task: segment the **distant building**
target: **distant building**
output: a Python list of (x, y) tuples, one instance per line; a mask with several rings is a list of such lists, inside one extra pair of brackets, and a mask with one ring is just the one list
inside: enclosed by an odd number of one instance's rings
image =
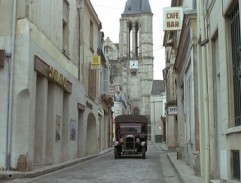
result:
[[(163, 142), (163, 130), (166, 130), (163, 128), (163, 124), (161, 118), (162, 116), (163, 118), (166, 114), (165, 107), (166, 103), (166, 99), (165, 84), (163, 80), (153, 80), (151, 96), (150, 100), (151, 110), (151, 122), (149, 126), (149, 133), (151, 141), (151, 142), (158, 143)], [(151, 127), (151, 131), (150, 129)]]

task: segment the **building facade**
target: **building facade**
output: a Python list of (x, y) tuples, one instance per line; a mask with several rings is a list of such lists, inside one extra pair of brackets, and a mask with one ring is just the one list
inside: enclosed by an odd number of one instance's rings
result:
[[(169, 34), (176, 35), (175, 45), (177, 52), (175, 52), (175, 68), (176, 86), (178, 110), (178, 124), (179, 122), (178, 135), (180, 140), (178, 151), (182, 153), (182, 158), (194, 169), (196, 174), (201, 176), (205, 182), (217, 179), (223, 182), (240, 182), (240, 153), (241, 149), (240, 138), (240, 77), (240, 14), (239, 12), (241, 1), (237, 0), (217, 1), (213, 0), (193, 1), (180, 1), (172, 0), (172, 7), (183, 7), (184, 18), (182, 24), (182, 29), (169, 32), (165, 32), (165, 37)], [(167, 56), (171, 54), (168, 40), (166, 40), (166, 44)], [(183, 89), (179, 86), (182, 79), (184, 84)], [(187, 131), (191, 138), (187, 138), (186, 133)], [(188, 51), (184, 51), (186, 47)]]
[(161, 118), (166, 116), (165, 106), (166, 102), (165, 84), (163, 80), (153, 80), (151, 96), (150, 100), (151, 108), (151, 126), (150, 124), (151, 130), (151, 134), (149, 134), (150, 136), (151, 142), (156, 143), (164, 142), (163, 141), (163, 125), (161, 119)]
[(162, 119), (163, 125), (164, 141), (169, 149), (174, 149), (178, 147), (178, 132), (177, 107), (176, 86), (175, 81), (176, 77), (175, 72), (174, 65), (176, 57), (176, 52), (177, 46), (174, 44), (176, 43), (173, 39), (173, 33), (169, 34), (165, 33), (163, 41), (163, 47), (164, 45), (166, 50), (165, 53), (166, 61), (166, 65), (163, 71), (163, 76), (165, 84), (166, 92), (166, 108), (165, 106), (166, 113), (166, 117)]
[[(119, 43), (115, 44), (108, 38), (105, 41), (105, 45), (108, 51), (107, 55), (110, 64), (111, 88), (115, 97), (114, 111), (114, 116), (122, 114), (137, 114), (146, 115), (150, 121), (151, 111), (151, 105), (150, 101), (153, 77), (153, 50), (152, 15), (151, 8), (148, 0), (127, 0), (124, 11), (121, 15), (120, 22)], [(151, 133), (151, 127), (148, 133)]]
[(60, 1), (33, 1), (29, 4), (28, 1), (4, 0), (0, 3), (1, 20), (0, 35), (1, 65), (0, 69), (1, 85), (0, 109), (1, 113), (0, 120), (1, 145), (0, 166), (2, 170), (17, 170), (24, 171), (73, 159), (87, 154), (91, 154), (108, 147), (110, 135), (105, 136), (104, 129), (109, 129), (111, 120), (108, 116), (108, 108), (103, 108), (105, 102), (109, 106), (109, 101), (101, 97), (101, 90), (99, 86), (102, 84), (100, 70), (105, 64), (99, 64), (100, 68), (96, 70), (91, 69), (91, 59), (102, 49), (98, 46), (102, 34), (100, 33), (101, 23), (89, 0), (85, 1), (64, 0)]

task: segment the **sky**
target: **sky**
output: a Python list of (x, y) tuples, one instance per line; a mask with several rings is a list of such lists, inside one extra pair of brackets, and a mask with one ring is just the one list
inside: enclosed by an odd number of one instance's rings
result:
[[(154, 75), (153, 75), (155, 80), (162, 80), (163, 78), (162, 71), (165, 67), (165, 49), (163, 46), (163, 38), (164, 34), (163, 27), (163, 13), (162, 9), (165, 7), (170, 7), (171, 3), (171, 0), (149, 0), (151, 8), (153, 15), (153, 45), (154, 67)], [(121, 18), (121, 14), (124, 12), (125, 4), (127, 0), (90, 0), (102, 24), (102, 31), (104, 32), (105, 38), (109, 37), (114, 43), (119, 43), (119, 19)]]

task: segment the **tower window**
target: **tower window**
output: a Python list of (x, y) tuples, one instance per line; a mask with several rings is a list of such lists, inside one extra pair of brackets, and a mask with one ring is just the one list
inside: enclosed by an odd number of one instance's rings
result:
[(132, 22), (129, 22), (128, 26), (129, 30), (128, 40), (129, 46), (128, 44), (129, 52), (129, 56), (132, 57), (138, 57), (139, 55), (139, 46), (140, 42), (139, 35), (140, 37), (139, 32), (139, 23), (137, 22), (133, 24)]

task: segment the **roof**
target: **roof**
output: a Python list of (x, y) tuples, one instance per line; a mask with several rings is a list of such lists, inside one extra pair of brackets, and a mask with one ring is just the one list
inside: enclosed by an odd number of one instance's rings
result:
[(165, 92), (165, 85), (164, 80), (153, 80), (152, 86), (152, 90), (151, 95), (161, 95), (162, 92)]
[(127, 0), (123, 14), (129, 14), (144, 13), (152, 13), (150, 5), (149, 0)]
[(143, 115), (132, 115), (126, 114), (128, 115), (119, 115), (115, 118), (115, 122), (127, 122), (125, 123), (132, 122), (136, 122), (147, 123), (148, 121), (147, 117)]

